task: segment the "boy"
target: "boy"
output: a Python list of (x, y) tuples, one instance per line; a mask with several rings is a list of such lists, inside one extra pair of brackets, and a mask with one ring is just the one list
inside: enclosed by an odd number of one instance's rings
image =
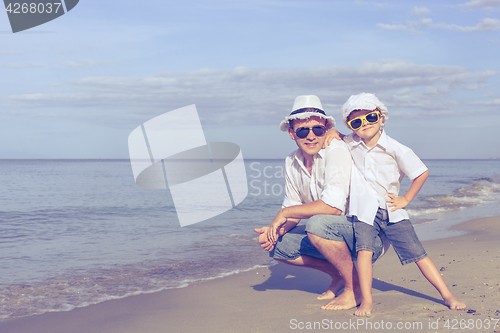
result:
[[(428, 169), (412, 150), (387, 136), (383, 128), (388, 119), (388, 109), (372, 94), (362, 93), (350, 97), (342, 108), (342, 115), (345, 125), (354, 132), (343, 139), (350, 149), (354, 164), (363, 177), (352, 178), (351, 189), (351, 200), (349, 211), (355, 232), (358, 270), (362, 297), (362, 303), (355, 313), (356, 316), (369, 316), (373, 307), (373, 301), (371, 292), (373, 273), (372, 267), (373, 241), (380, 231), (384, 233), (393, 246), (402, 264), (415, 262), (428, 281), (439, 291), (446, 305), (452, 309), (465, 309), (466, 305), (458, 300), (449, 290), (436, 267), (423, 248), (404, 209), (415, 197), (428, 177)], [(413, 181), (405, 196), (398, 196), (401, 181), (405, 174)], [(367, 202), (366, 197), (367, 193), (371, 198), (374, 205)]]

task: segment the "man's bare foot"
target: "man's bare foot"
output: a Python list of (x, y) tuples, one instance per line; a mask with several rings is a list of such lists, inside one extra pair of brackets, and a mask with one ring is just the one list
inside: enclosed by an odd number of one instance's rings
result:
[(319, 300), (334, 299), (337, 294), (344, 288), (344, 282), (341, 278), (340, 280), (332, 280), (327, 290), (319, 296), (316, 298)]
[(360, 306), (355, 312), (354, 314), (359, 317), (371, 316), (371, 311), (373, 308), (373, 302), (362, 302)]
[(321, 307), (321, 309), (326, 310), (346, 310), (351, 309), (357, 306), (360, 302), (361, 296), (360, 292), (355, 293), (351, 290), (345, 291), (327, 304)]
[(321, 300), (334, 299), (336, 295), (336, 293), (330, 290), (327, 290), (317, 297), (318, 300)]
[(452, 295), (452, 296), (445, 299), (444, 298), (445, 305), (446, 305), (452, 310), (462, 310), (466, 308), (466, 305), (462, 302)]

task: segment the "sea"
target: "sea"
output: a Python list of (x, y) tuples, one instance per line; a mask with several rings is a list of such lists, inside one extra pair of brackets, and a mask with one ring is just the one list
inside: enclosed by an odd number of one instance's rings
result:
[[(224, 213), (204, 221), (184, 227), (180, 227), (170, 190), (148, 190), (135, 185), (130, 160), (0, 160), (0, 319), (28, 316), (50, 312), (65, 311), (123, 297), (173, 288), (181, 288), (204, 281), (275, 264), (259, 246), (254, 228), (268, 225), (281, 206), (284, 194), (284, 160), (245, 159), (249, 195), (240, 204)], [(453, 225), (479, 217), (500, 216), (500, 159), (484, 160), (424, 160), (430, 171), (430, 176), (417, 197), (407, 209), (421, 240), (451, 237), (461, 232), (448, 229)], [(410, 182), (405, 176), (401, 189), (402, 193), (408, 189)]]

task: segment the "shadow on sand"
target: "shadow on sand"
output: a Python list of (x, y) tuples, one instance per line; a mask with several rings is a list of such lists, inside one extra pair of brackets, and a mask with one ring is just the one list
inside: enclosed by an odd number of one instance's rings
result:
[[(276, 290), (298, 290), (316, 294), (320, 294), (325, 291), (330, 282), (329, 276), (319, 271), (311, 269), (305, 269), (302, 267), (298, 267), (280, 263), (280, 264), (269, 267), (271, 274), (267, 280), (260, 284), (252, 286), (255, 291)], [(411, 296), (431, 301), (440, 304), (444, 304), (443, 300), (412, 290), (386, 282), (377, 279), (373, 279), (373, 288), (382, 292), (395, 291)]]

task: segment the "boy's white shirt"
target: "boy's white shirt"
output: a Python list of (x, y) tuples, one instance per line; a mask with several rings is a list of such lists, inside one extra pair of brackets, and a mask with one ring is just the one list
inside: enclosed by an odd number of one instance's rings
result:
[(370, 225), (373, 225), (375, 217), (379, 207), (379, 201), (377, 200), (378, 194), (370, 187), (357, 167), (355, 165), (352, 169), (348, 213), (349, 216), (356, 216), (358, 220), (366, 223)]
[[(327, 204), (340, 210), (342, 210), (342, 214), (346, 214), (346, 202), (349, 195), (349, 188), (352, 187), (352, 175), (366, 183), (362, 175), (356, 169), (353, 165), (351, 154), (345, 142), (334, 139), (328, 147), (319, 151), (314, 157), (314, 162), (310, 175), (303, 162), (302, 151), (298, 149), (289, 155), (285, 161), (285, 170), (286, 192), (282, 207), (287, 207), (312, 202), (320, 199)], [(383, 245), (382, 253), (379, 258), (387, 252), (391, 244), (382, 233), (380, 234)], [(378, 203), (373, 193), (368, 197), (375, 205), (375, 214), (378, 208)], [(358, 204), (364, 204), (362, 201)]]
[(408, 213), (403, 209), (399, 209), (393, 212), (387, 207), (386, 198), (388, 193), (398, 196), (400, 187), (400, 183), (405, 174), (412, 180), (424, 173), (428, 169), (412, 150), (386, 135), (385, 131), (383, 131), (375, 147), (368, 148), (360, 137), (355, 134), (351, 134), (343, 138), (349, 148), (354, 162), (354, 166), (351, 178), (351, 188), (349, 210), (349, 215), (356, 215), (359, 220), (372, 225), (375, 218), (378, 207), (388, 210), (389, 222), (398, 222), (409, 218)]
[(287, 207), (312, 202), (320, 199), (328, 205), (340, 210), (345, 214), (347, 198), (349, 194), (350, 178), (352, 166), (351, 156), (347, 147), (343, 141), (334, 140), (327, 148), (321, 150), (313, 156), (314, 161), (312, 167), (311, 174), (308, 173), (303, 161), (302, 151), (298, 149), (289, 155), (285, 161), (285, 171), (286, 191), (283, 203), (283, 207)]

